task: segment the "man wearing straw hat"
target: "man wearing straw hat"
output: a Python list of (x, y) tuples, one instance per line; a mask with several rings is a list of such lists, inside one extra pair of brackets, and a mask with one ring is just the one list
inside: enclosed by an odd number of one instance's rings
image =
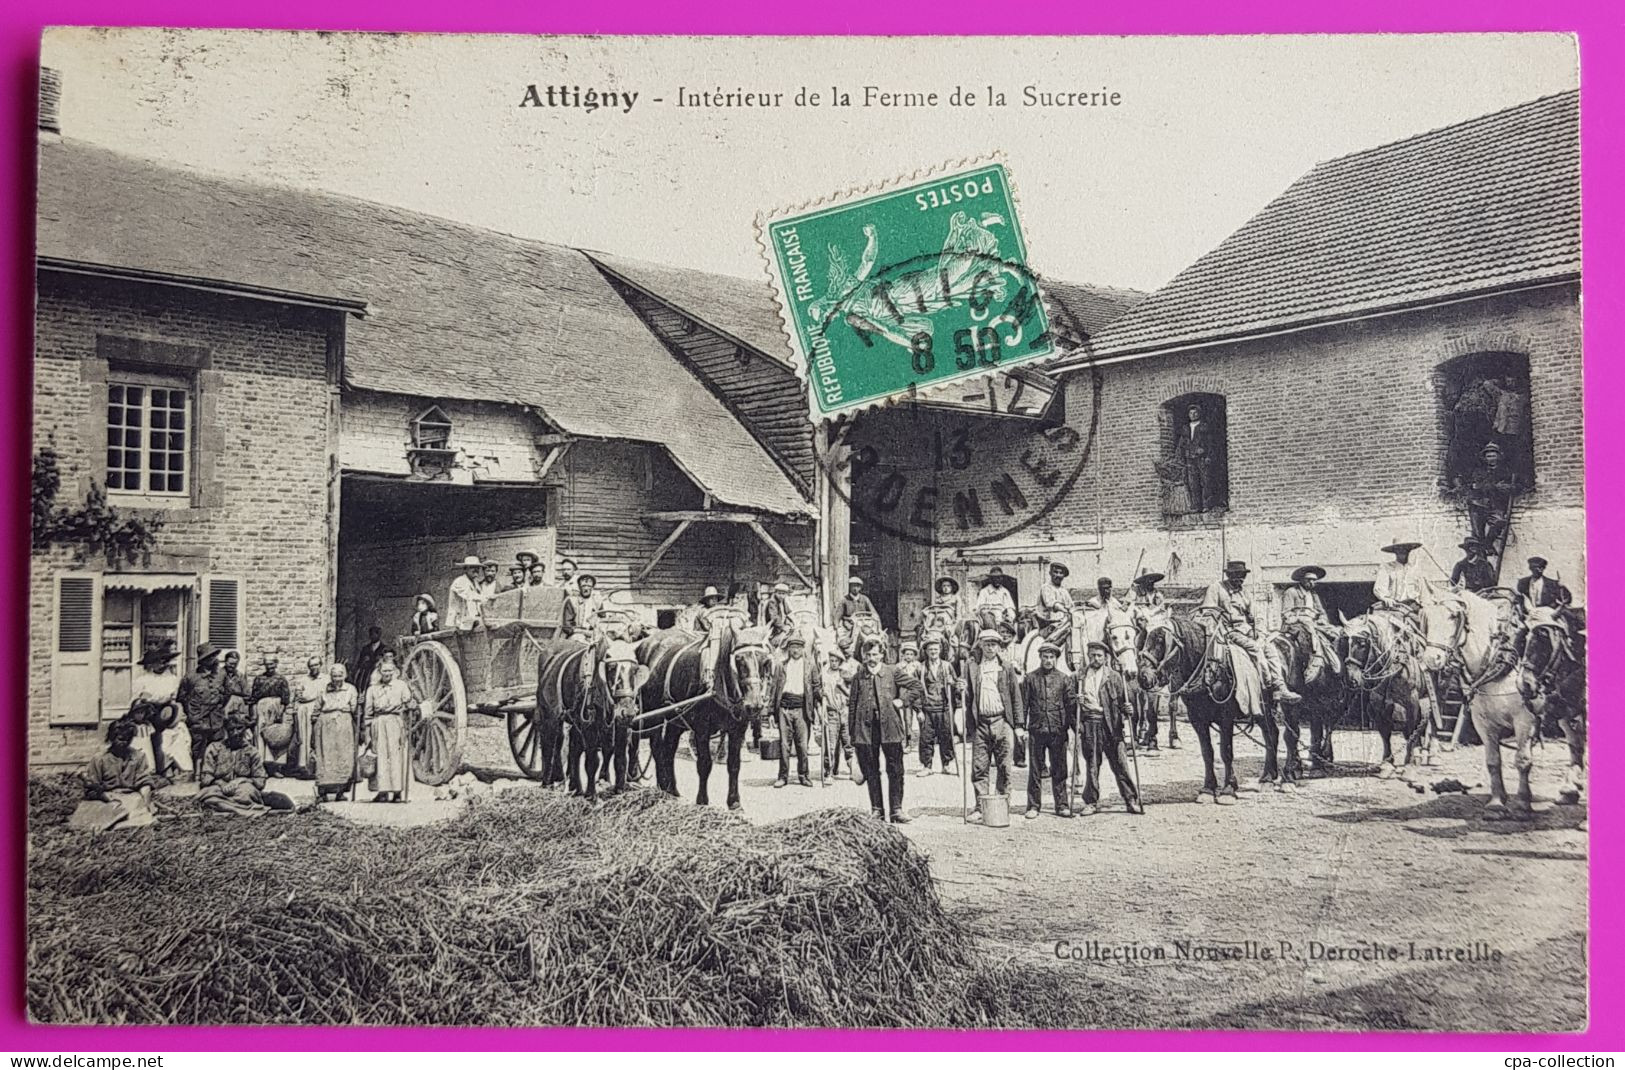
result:
[(1495, 586), (1497, 579), (1495, 567), (1489, 562), (1484, 544), (1470, 535), (1459, 544), (1465, 555), (1454, 565), (1450, 578), (1451, 586), (1473, 592), (1478, 592)]
[(1281, 600), (1283, 624), (1299, 624), (1308, 630), (1312, 653), (1305, 667), (1303, 678), (1305, 683), (1313, 683), (1328, 666), (1334, 675), (1341, 671), (1341, 663), (1334, 646), (1335, 634), (1332, 630), (1319, 594), (1315, 590), (1317, 583), (1326, 576), (1326, 570), (1320, 566), (1311, 564), (1296, 568), (1290, 576), (1296, 585), (1282, 592)]
[(226, 681), (219, 665), (221, 650), (205, 640), (197, 649), (196, 669), (183, 678), (177, 692), (177, 698), (185, 711), (187, 727), (191, 735), (191, 760), (195, 777), (207, 747), (222, 736), (225, 720), (225, 709), (228, 696)]
[[(848, 710), (852, 741), (869, 795), (872, 814), (886, 821), (888, 802), (891, 823), (903, 824), (910, 820), (902, 811), (904, 788), (903, 775), (904, 705), (918, 706), (922, 697), (919, 681), (898, 672), (896, 666), (882, 664), (885, 643), (882, 638), (871, 636), (861, 642), (862, 664), (852, 682)], [(886, 789), (883, 795), (880, 779), (880, 761), (883, 756), (886, 769)]]
[(469, 630), (479, 621), (484, 598), (481, 588), (483, 577), (483, 561), (478, 555), (467, 555), (458, 567), (463, 571), (451, 584), (446, 607), (445, 627)]
[(1042, 789), (1040, 769), (1047, 755), (1051, 778), (1052, 798), (1056, 816), (1069, 819), (1072, 814), (1067, 802), (1067, 747), (1068, 729), (1076, 717), (1076, 693), (1068, 677), (1057, 667), (1062, 648), (1056, 643), (1045, 639), (1040, 646), (1040, 666), (1026, 676), (1022, 684), (1023, 697), (1020, 724), (1030, 737), (1032, 760), (1029, 764), (1026, 819), (1035, 819), (1040, 815)]
[(1279, 668), (1270, 654), (1260, 636), (1253, 602), (1244, 589), (1245, 579), (1250, 571), (1245, 562), (1234, 560), (1226, 563), (1223, 582), (1209, 588), (1202, 605), (1202, 609), (1213, 611), (1219, 620), (1222, 640), (1248, 652), (1257, 668), (1265, 692), (1274, 696), (1279, 702), (1290, 703), (1301, 701), (1301, 696), (1289, 689), (1281, 677)]
[(1423, 581), (1417, 565), (1410, 558), (1411, 552), (1422, 545), (1417, 541), (1397, 541), (1381, 548), (1382, 552), (1393, 555), (1394, 560), (1384, 563), (1378, 570), (1373, 582), (1373, 594), (1378, 604), (1389, 609), (1406, 611), (1413, 619), (1417, 618), (1422, 597)]
[(810, 728), (823, 697), (820, 668), (806, 656), (807, 640), (801, 633), (791, 633), (785, 641), (785, 659), (773, 681), (770, 708), (778, 718), (781, 744), (778, 775), (774, 788), (782, 788), (788, 785), (790, 751), (795, 750), (798, 785), (811, 788), (808, 760), (808, 741)]
[(969, 819), (974, 822), (983, 819), (982, 802), (989, 794), (989, 774), (996, 771), (995, 788), (1000, 795), (1008, 795), (1016, 719), (1021, 716), (1020, 683), (1016, 671), (1003, 660), (1004, 636), (995, 629), (983, 629), (978, 636), (978, 645), (967, 663), (966, 730), (972, 732), (972, 776), (976, 805)]

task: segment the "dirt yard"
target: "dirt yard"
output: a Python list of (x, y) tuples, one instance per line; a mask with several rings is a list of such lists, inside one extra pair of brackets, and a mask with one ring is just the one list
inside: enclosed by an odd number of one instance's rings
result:
[[(1058, 965), (1107, 1010), (1088, 1027), (1534, 1031), (1583, 1029), (1586, 1022), (1587, 808), (1553, 806), (1567, 750), (1551, 743), (1536, 752), (1536, 818), (1527, 822), (1485, 823), (1482, 754), (1478, 747), (1448, 753), (1407, 781), (1374, 777), (1378, 745), (1373, 733), (1337, 733), (1338, 775), (1308, 782), (1298, 793), (1244, 792), (1235, 806), (1196, 805), (1200, 753), (1185, 727), (1185, 748), (1140, 758), (1149, 813), (1128, 816), (1109, 787), (1102, 813), (1064, 821), (1050, 813), (1025, 821), (1025, 770), (1018, 769), (1011, 828), (993, 829), (963, 824), (960, 780), (939, 774), (921, 778), (910, 754), (904, 808), (915, 820), (903, 830), (929, 857), (945, 907), (967, 927), (1012, 960)], [(747, 752), (741, 778), (745, 817), (765, 823), (826, 806), (867, 807), (866, 789), (840, 778), (815, 787), (773, 788), (777, 765)], [(405, 807), (354, 803), (334, 808), (357, 821), (407, 825), (450, 817), (464, 804), (421, 789)], [(477, 716), (471, 725), (467, 762), (485, 782), (517, 777), (500, 724)], [(1236, 747), (1244, 784), (1259, 775), (1259, 748), (1241, 738)], [(695, 795), (695, 766), (684, 757), (677, 768), (684, 798)], [(1461, 780), (1472, 794), (1438, 794), (1428, 787), (1449, 777)], [(710, 785), (714, 805), (725, 799), (725, 772), (716, 770)]]

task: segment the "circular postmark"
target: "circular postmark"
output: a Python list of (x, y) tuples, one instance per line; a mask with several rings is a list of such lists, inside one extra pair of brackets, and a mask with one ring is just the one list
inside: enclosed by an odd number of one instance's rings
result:
[[(847, 328), (869, 334), (881, 360), (906, 360), (926, 380), (935, 360), (952, 359), (962, 371), (973, 362), (977, 373), (938, 387), (915, 382), (883, 407), (825, 421), (816, 432), (825, 438), (819, 461), (828, 484), (869, 527), (901, 540), (942, 549), (967, 549), (1004, 540), (1046, 517), (1077, 484), (1096, 442), (1104, 378), (1093, 362), (1088, 332), (1063, 303), (1043, 298), (1041, 280), (1022, 263), (977, 254), (960, 274), (957, 293), (940, 273), (935, 284), (920, 274), (937, 270), (939, 257), (919, 258), (872, 275), (892, 284), (820, 311), (824, 330)], [(1019, 360), (1024, 348), (1086, 357), (1089, 388), (1064, 398), (1065, 388)], [(974, 324), (942, 339), (918, 309), (942, 298), (965, 302)]]

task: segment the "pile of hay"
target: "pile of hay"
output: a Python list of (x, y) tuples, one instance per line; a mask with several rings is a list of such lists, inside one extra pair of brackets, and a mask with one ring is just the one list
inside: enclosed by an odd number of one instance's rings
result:
[(149, 828), (91, 838), (62, 826), (75, 798), (72, 790), (32, 784), (28, 998), (31, 1015), (44, 1022), (479, 1024), (492, 1025), (936, 1027), (1073, 1025), (1086, 1018), (1064, 979), (1041, 969), (995, 966), (941, 909), (925, 859), (895, 830), (854, 810), (825, 810), (763, 828), (644, 789), (615, 799), (599, 811), (542, 790), (519, 790), (480, 800), (455, 821), (409, 830), (358, 827), (321, 812), (239, 821), (183, 811)]

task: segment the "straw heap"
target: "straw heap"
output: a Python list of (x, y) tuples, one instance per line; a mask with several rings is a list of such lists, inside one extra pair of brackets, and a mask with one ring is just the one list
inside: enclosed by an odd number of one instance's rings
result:
[(71, 783), (32, 783), (28, 1000), (33, 1017), (46, 1022), (315, 1023), (527, 1025), (925, 1027), (1075, 1025), (1088, 1017), (1064, 979), (1042, 969), (995, 966), (941, 909), (925, 859), (897, 831), (854, 810), (827, 809), (763, 828), (644, 789), (614, 799), (599, 811), (553, 793), (519, 789), (481, 800), (455, 820), (416, 829), (361, 828), (321, 812), (239, 821), (182, 809), (149, 828), (92, 837), (63, 827), (78, 793)]

